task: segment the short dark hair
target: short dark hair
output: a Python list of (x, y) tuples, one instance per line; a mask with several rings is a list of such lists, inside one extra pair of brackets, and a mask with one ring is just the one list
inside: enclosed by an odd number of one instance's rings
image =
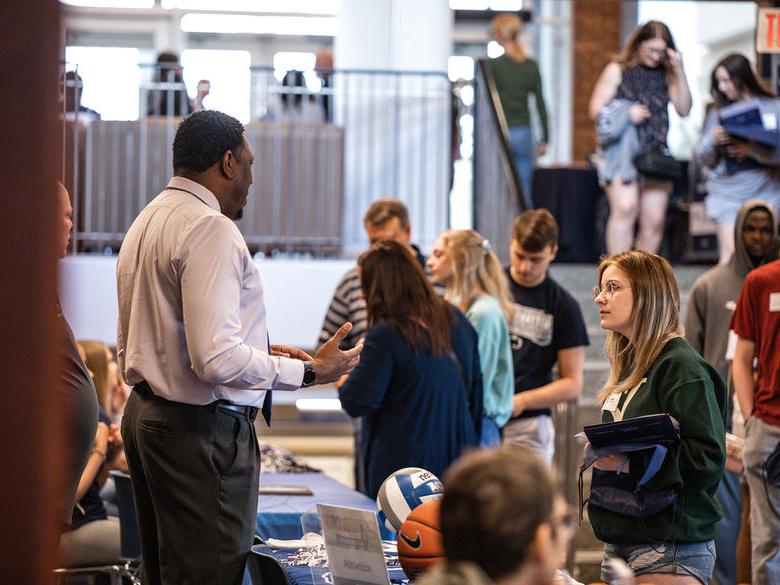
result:
[(549, 470), (539, 457), (528, 449), (514, 445), (504, 445), (496, 449), (473, 451), (456, 462), (445, 476), (443, 498), (441, 502), (441, 527), (446, 558), (450, 561), (467, 561), (477, 564), (494, 582), (514, 572), (524, 563), (539, 526), (552, 518), (554, 487)]
[(402, 229), (406, 229), (409, 224), (409, 217), (407, 208), (401, 200), (385, 198), (379, 199), (373, 202), (364, 215), (364, 225), (375, 227), (379, 227), (385, 224), (393, 218), (398, 218)]
[(545, 247), (558, 245), (558, 226), (554, 216), (547, 209), (536, 209), (524, 212), (515, 219), (512, 228), (512, 238), (524, 249), (531, 253), (541, 252)]
[(220, 160), (226, 151), (235, 151), (243, 146), (243, 139), (244, 127), (238, 120), (224, 113), (212, 110), (204, 110), (190, 115), (181, 122), (177, 129), (173, 144), (173, 164), (174, 174), (180, 176), (203, 172)]

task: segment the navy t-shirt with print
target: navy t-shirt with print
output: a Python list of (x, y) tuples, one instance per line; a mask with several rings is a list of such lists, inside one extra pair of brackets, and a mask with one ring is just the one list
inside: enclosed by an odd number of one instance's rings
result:
[[(508, 267), (506, 271), (515, 304), (515, 314), (509, 325), (510, 340), (512, 347), (515, 382), (515, 393), (537, 388), (552, 382), (552, 372), (560, 350), (589, 345), (585, 323), (577, 300), (548, 275), (542, 283), (535, 287), (524, 287), (514, 282)], [(528, 418), (551, 413), (550, 409), (525, 410), (518, 418)]]

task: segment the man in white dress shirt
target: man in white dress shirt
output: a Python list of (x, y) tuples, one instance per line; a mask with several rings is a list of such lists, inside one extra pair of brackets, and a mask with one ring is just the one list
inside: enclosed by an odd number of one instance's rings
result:
[(134, 386), (121, 426), (135, 495), (143, 557), (145, 585), (241, 584), (245, 561), (252, 542), (257, 507), (259, 456), (254, 420), (259, 409), (270, 420), (270, 390), (285, 390), (334, 381), (356, 365), (362, 345), (343, 353), (337, 348), (352, 326), (347, 324), (312, 357), (298, 349), (269, 345), (261, 278), (234, 220), (241, 216), (252, 180), (253, 155), (240, 122), (220, 112), (204, 111), (190, 115), (178, 127), (173, 146), (174, 175), (166, 189), (142, 210), (125, 237), (117, 263), (119, 314), (117, 349), (120, 367), (128, 383)]

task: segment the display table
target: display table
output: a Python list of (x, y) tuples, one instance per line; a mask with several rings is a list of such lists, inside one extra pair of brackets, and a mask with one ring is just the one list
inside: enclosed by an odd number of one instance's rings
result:
[[(274, 538), (284, 540), (289, 540), (302, 538), (301, 518), (302, 514), (316, 514), (318, 503), (335, 505), (377, 511), (376, 501), (346, 486), (322, 473), (260, 473), (260, 486), (304, 486), (311, 490), (312, 495), (269, 495), (263, 494), (259, 496), (256, 524), (256, 533), (263, 539)], [(382, 538), (390, 538), (389, 532), (382, 526)]]
[(601, 252), (601, 230), (598, 212), (604, 195), (599, 183), (595, 168), (585, 166), (579, 167), (540, 167), (535, 169), (533, 179), (533, 195), (535, 207), (549, 210), (556, 218), (559, 228), (559, 250), (557, 256), (557, 262), (588, 263), (597, 262)]
[[(264, 585), (324, 585), (333, 583), (328, 566), (317, 567), (299, 566), (291, 565), (291, 558), (299, 555), (301, 549), (272, 549), (264, 545), (253, 546), (248, 564), (250, 574), (254, 572), (253, 578), (259, 581)], [(386, 555), (387, 565), (391, 584), (403, 584), (409, 582), (397, 561), (397, 557)]]

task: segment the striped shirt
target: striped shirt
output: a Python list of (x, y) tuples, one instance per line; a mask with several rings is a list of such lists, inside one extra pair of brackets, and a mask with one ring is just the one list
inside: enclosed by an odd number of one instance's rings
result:
[[(354, 347), (361, 338), (365, 337), (368, 329), (368, 320), (366, 303), (362, 293), (360, 279), (357, 267), (351, 269), (344, 275), (336, 288), (334, 295), (325, 317), (317, 345), (320, 346), (333, 336), (339, 328), (348, 322), (352, 322), (353, 327), (350, 333), (341, 344), (342, 350)], [(417, 258), (428, 274), (425, 257), (416, 246), (412, 245)], [(438, 285), (433, 285), (438, 295), (443, 296), (444, 288)]]

